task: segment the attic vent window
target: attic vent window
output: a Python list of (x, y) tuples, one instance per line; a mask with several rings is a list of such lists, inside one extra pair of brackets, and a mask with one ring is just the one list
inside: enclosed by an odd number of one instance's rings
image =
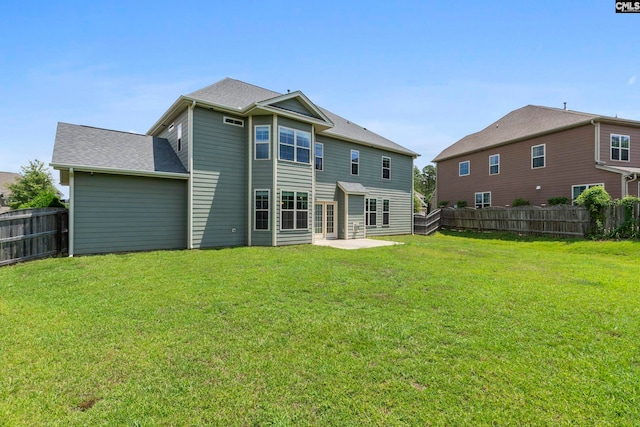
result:
[(168, 128), (168, 132), (173, 132), (175, 125), (174, 127), (174, 123), (172, 123)]
[(232, 118), (230, 117), (224, 116), (223, 118), (223, 122), (226, 124), (240, 127), (244, 127), (244, 121), (239, 119)]

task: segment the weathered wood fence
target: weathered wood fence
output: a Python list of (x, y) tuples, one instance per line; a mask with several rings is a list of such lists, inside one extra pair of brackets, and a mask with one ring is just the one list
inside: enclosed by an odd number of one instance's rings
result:
[(640, 202), (636, 202), (631, 205), (629, 211), (626, 213), (626, 207), (620, 204), (610, 206), (605, 209), (603, 228), (604, 233), (613, 237), (619, 237), (615, 235), (619, 233), (621, 237), (628, 237), (632, 236), (636, 237), (640, 236)]
[(414, 233), (424, 235), (428, 235), (432, 234), (441, 228), (441, 208), (433, 211), (427, 215), (423, 213), (414, 213)]
[[(481, 209), (469, 208), (445, 208), (440, 210), (439, 214), (440, 218), (439, 227), (449, 229), (475, 230), (482, 231), (505, 231), (531, 235), (541, 235), (561, 237), (583, 237), (589, 230), (590, 219), (589, 212), (583, 207), (565, 205), (561, 206), (543, 207), (528, 206), (508, 208), (494, 207)], [(438, 226), (431, 221), (427, 233), (426, 219), (417, 219), (417, 214), (414, 218), (414, 232), (418, 234), (430, 234), (436, 230)]]
[(68, 252), (68, 210), (57, 208), (41, 208), (37, 209), (28, 209), (12, 211), (0, 215), (0, 266), (28, 260), (62, 254)]

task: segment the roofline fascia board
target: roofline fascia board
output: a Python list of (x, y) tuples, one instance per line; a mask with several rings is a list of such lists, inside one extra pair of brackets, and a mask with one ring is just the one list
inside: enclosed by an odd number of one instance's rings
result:
[(189, 179), (189, 173), (163, 172), (141, 171), (123, 169), (100, 167), (94, 167), (83, 165), (74, 165), (50, 163), (50, 166), (57, 170), (68, 170), (73, 169), (74, 172), (103, 173), (121, 175), (126, 175), (148, 177), (176, 179), (181, 179), (185, 180)]
[(322, 131), (317, 134), (322, 137), (326, 137), (348, 142), (381, 150), (409, 156), (412, 156), (414, 159), (420, 156), (420, 154), (407, 150), (408, 151), (395, 150), (391, 148), (378, 146), (369, 142), (366, 142), (342, 136), (331, 134), (324, 134)]
[(601, 116), (593, 119), (594, 122), (598, 123), (616, 124), (621, 125), (625, 125), (635, 127), (640, 127), (640, 121), (631, 120), (631, 119), (614, 118), (610, 117)]
[(438, 158), (438, 156), (432, 160), (432, 163), (442, 162), (443, 161), (480, 152), (510, 144), (559, 132), (587, 125), (592, 125), (592, 120), (597, 122), (597, 119), (591, 119), (590, 119), (572, 124), (540, 132), (527, 135), (484, 147), (462, 152), (458, 154), (452, 155), (442, 158)]
[(632, 172), (626, 171), (622, 169), (611, 166), (601, 165), (596, 165), (596, 169), (599, 169), (605, 171), (619, 174), (625, 176), (629, 176), (635, 174)]
[(185, 108), (189, 98), (184, 96), (180, 96), (165, 112), (147, 132), (148, 135), (152, 135), (158, 131), (160, 131), (164, 121), (166, 121), (172, 116), (178, 112), (179, 108), (182, 104), (185, 104)]

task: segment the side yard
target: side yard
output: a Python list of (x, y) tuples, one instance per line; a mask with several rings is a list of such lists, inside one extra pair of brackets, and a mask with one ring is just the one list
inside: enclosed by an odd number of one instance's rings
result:
[(16, 426), (39, 425), (382, 425), (637, 425), (640, 419), (640, 302), (637, 261), (640, 255), (640, 242), (562, 241), (447, 232), (430, 237), (412, 236), (394, 237), (405, 245), (353, 251), (311, 246), (158, 252), (44, 260), (0, 268), (0, 424)]

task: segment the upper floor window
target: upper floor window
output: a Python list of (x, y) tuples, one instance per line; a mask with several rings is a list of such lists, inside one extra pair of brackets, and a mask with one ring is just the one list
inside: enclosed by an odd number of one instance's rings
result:
[(322, 143), (315, 143), (315, 169), (318, 171), (323, 171), (324, 147)]
[(269, 190), (255, 190), (255, 219), (254, 230), (269, 230)]
[(477, 192), (479, 193), (475, 193), (475, 205), (476, 209), (479, 209), (492, 206), (491, 205), (491, 192)]
[(377, 226), (377, 199), (365, 199), (365, 218), (367, 226)]
[(179, 123), (177, 127), (177, 150), (178, 152), (182, 151), (182, 123)]
[(391, 159), (388, 157), (383, 156), (382, 159), (382, 179), (390, 179), (391, 177), (391, 164), (390, 166)]
[(256, 125), (255, 128), (255, 159), (270, 159), (270, 125)]
[(465, 176), (470, 174), (470, 161), (459, 162), (459, 176)]
[(490, 175), (499, 174), (500, 162), (500, 154), (495, 154), (497, 155), (493, 155), (489, 156), (489, 173)]
[(623, 135), (611, 134), (610, 138), (611, 154), (611, 160), (625, 161), (629, 161), (630, 139), (629, 135)]
[(357, 150), (351, 150), (351, 174), (354, 175), (359, 175), (359, 151)]
[(284, 127), (279, 127), (280, 159), (304, 163), (310, 163), (311, 141), (311, 136), (310, 132), (302, 131)]
[(532, 168), (541, 168), (545, 167), (545, 155), (546, 147), (544, 143), (540, 145), (532, 146), (531, 150), (532, 156)]

